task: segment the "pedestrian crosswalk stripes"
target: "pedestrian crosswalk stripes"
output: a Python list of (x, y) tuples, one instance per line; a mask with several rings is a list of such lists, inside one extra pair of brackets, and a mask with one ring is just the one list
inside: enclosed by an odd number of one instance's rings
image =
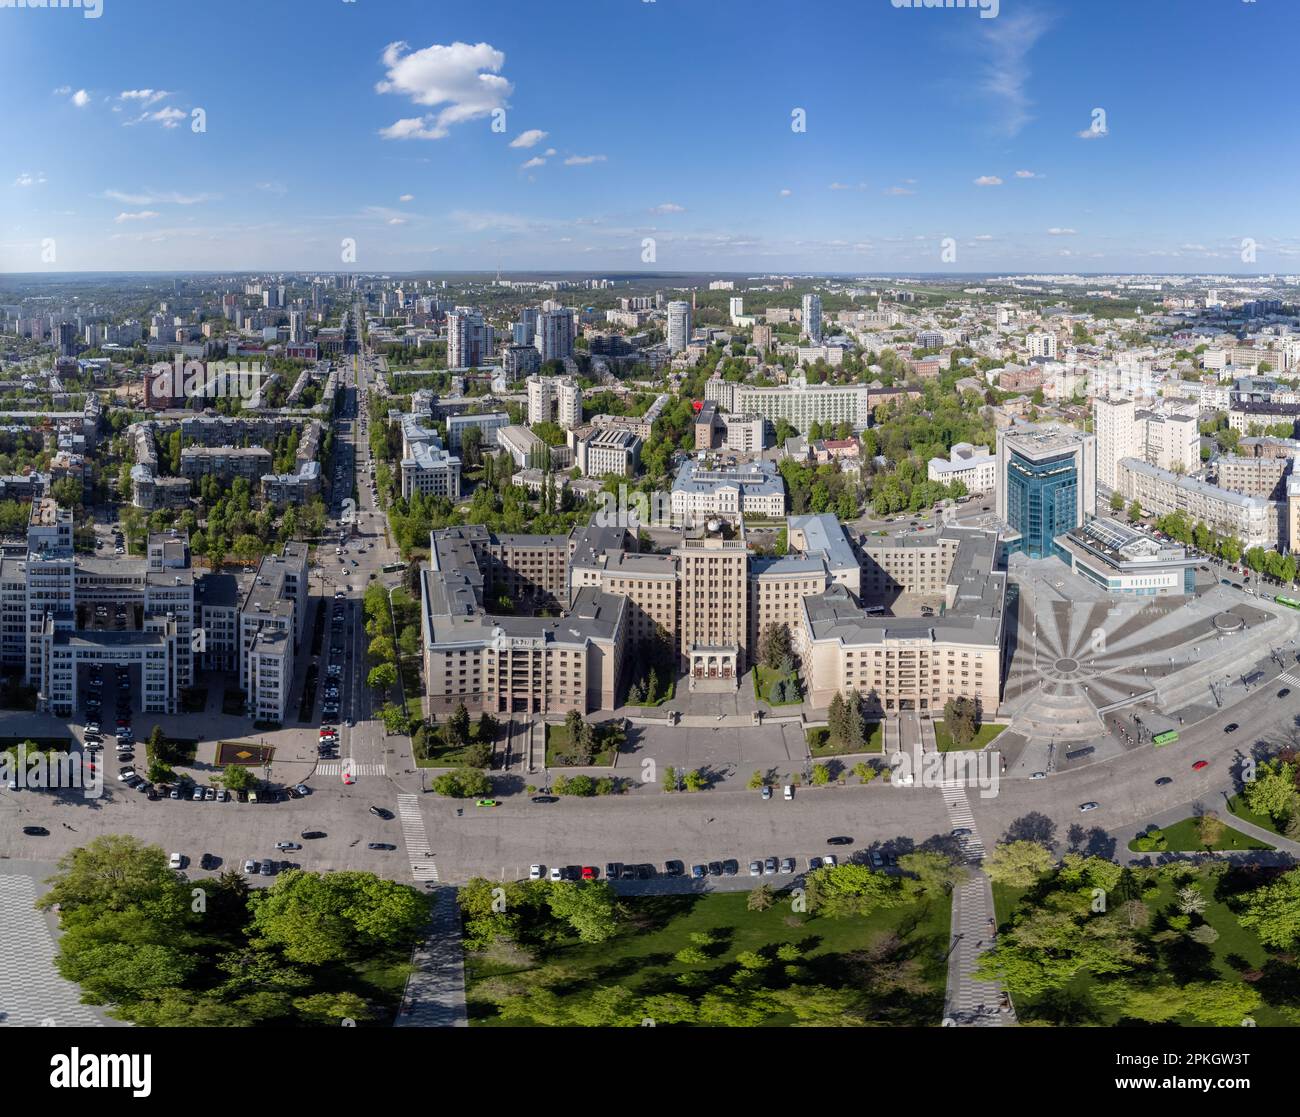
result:
[(413, 877), (417, 882), (438, 881), (439, 875), (436, 863), (433, 858), (433, 851), (429, 849), (429, 843), (417, 796), (413, 794), (400, 794), (398, 798), (398, 813)]
[[(353, 763), (348, 768), (354, 776), (382, 776), (386, 774), (385, 764), (380, 763)], [(317, 765), (316, 775), (335, 776), (340, 776), (344, 770), (341, 762), (325, 762)]]
[(965, 785), (946, 782), (940, 789), (951, 822), (954, 829), (960, 828), (970, 830), (969, 834), (962, 837), (962, 848), (967, 861), (974, 864), (981, 862), (986, 852), (978, 833), (973, 813), (970, 807)]

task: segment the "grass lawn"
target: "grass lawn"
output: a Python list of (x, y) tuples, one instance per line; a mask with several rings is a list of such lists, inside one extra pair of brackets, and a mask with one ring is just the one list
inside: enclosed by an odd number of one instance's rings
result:
[[(848, 754), (848, 749), (832, 745), (829, 740), (829, 727), (815, 727), (806, 730), (806, 738), (811, 754), (815, 758)], [(881, 722), (867, 722), (865, 728), (865, 744), (859, 752), (881, 753), (883, 749), (883, 730)]]
[(1232, 815), (1282, 837), (1281, 832), (1271, 816), (1254, 812), (1248, 806), (1244, 795), (1237, 794), (1228, 799), (1228, 808)]
[[(1165, 980), (1180, 982), (1210, 980), (1242, 981), (1243, 973), (1257, 970), (1272, 975), (1279, 965), (1277, 956), (1264, 948), (1252, 930), (1242, 928), (1236, 915), (1219, 897), (1215, 882), (1200, 878), (1207, 903), (1203, 919), (1219, 933), (1217, 941), (1206, 946), (1182, 940), (1152, 944), (1153, 956), (1161, 963), (1158, 971)], [(1081, 973), (1062, 990), (1049, 992), (1043, 998), (1016, 996), (1015, 1001), (1018, 1016), (1024, 1023), (1037, 1019), (1072, 1025), (1113, 1027), (1121, 1023), (1120, 1009), (1099, 1005), (1088, 995), (1096, 979), (1087, 972)], [(1166, 926), (1166, 916), (1177, 911), (1174, 884), (1162, 879), (1155, 888), (1144, 892), (1141, 898), (1153, 915), (1148, 932), (1158, 932)], [(1259, 1026), (1291, 1026), (1279, 1010), (1266, 1003), (1259, 1006), (1251, 1014)], [(1004, 919), (1003, 900), (1010, 900), (1010, 891), (993, 886), (999, 919)], [(1267, 1001), (1270, 987), (1279, 988), (1278, 974), (1271, 983), (1267, 979), (1256, 984)], [(1178, 1017), (1161, 1026), (1198, 1027), (1194, 1020)]]
[[(1275, 848), (1242, 833), (1224, 824), (1222, 836), (1215, 844), (1207, 847), (1200, 841), (1195, 818), (1189, 818), (1161, 829), (1167, 841), (1166, 848), (1158, 852), (1197, 852), (1208, 849), (1214, 851), (1269, 850)], [(1128, 849), (1140, 852), (1131, 840)]]
[(942, 720), (934, 720), (932, 724), (935, 732), (936, 745), (939, 751), (958, 751), (963, 749), (980, 750), (996, 738), (1007, 726), (987, 723), (980, 726), (976, 733), (974, 740), (968, 745), (963, 746), (956, 744), (948, 733), (945, 724)]
[[(549, 767), (562, 767), (569, 766), (559, 758), (568, 749), (570, 742), (567, 726), (546, 724), (546, 762)], [(618, 748), (611, 744), (602, 743), (600, 736), (600, 728), (596, 727), (598, 738), (598, 748), (590, 766), (612, 766)]]
[[(790, 701), (778, 703), (773, 703), (768, 700), (768, 694), (773, 683), (784, 677), (777, 672), (760, 664), (755, 665), (753, 677), (754, 681), (755, 697), (760, 701), (775, 707), (780, 706), (801, 705), (803, 697)], [(797, 686), (797, 675), (793, 674), (789, 678), (794, 679)]]
[[(630, 915), (623, 931), (605, 943), (587, 945), (571, 939), (537, 952), (534, 959), (511, 957), (511, 951), (466, 954), (468, 1012), (471, 1026), (513, 1025), (498, 1017), (495, 1001), (515, 990), (543, 983), (563, 997), (583, 998), (598, 988), (620, 985), (640, 996), (679, 992), (694, 1000), (727, 985), (738, 969), (737, 954), (751, 950), (770, 958), (779, 945), (792, 944), (802, 949), (806, 970), (798, 984), (862, 990), (871, 1020), (897, 1026), (934, 1026), (942, 1014), (950, 920), (950, 904), (916, 904), (880, 911), (860, 920), (791, 916), (790, 904), (781, 898), (766, 912), (747, 911), (748, 894), (744, 891), (623, 898)], [(869, 959), (865, 953), (893, 936), (898, 939), (888, 958), (915, 970), (911, 990), (870, 991), (871, 974), (885, 962)], [(676, 952), (692, 945), (691, 933), (713, 932), (717, 943), (703, 948), (709, 959), (700, 965), (675, 961)], [(789, 988), (781, 963), (775, 962), (766, 969), (768, 988)], [(763, 1027), (788, 1027), (796, 1021), (792, 1013), (778, 1013), (762, 1020)], [(679, 985), (678, 976), (699, 973), (698, 985)]]
[[(450, 768), (468, 766), (468, 750), (479, 741), (479, 724), (477, 720), (472, 720), (470, 725), (469, 740), (465, 746), (453, 748), (445, 744), (445, 725), (438, 726), (430, 735), (430, 745), (427, 758), (416, 758), (417, 767), (438, 768)], [(419, 699), (410, 700), (418, 705)]]

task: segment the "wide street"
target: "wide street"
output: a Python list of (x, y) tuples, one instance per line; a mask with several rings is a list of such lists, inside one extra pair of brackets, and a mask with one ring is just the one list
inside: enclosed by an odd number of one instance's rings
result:
[[(757, 728), (637, 725), (614, 773), (637, 782), (632, 792), (612, 797), (535, 804), (524, 790), (525, 780), (542, 785), (547, 773), (523, 776), (519, 767), (496, 778), (500, 807), (482, 808), (428, 794), (405, 737), (388, 737), (374, 716), (366, 672), (361, 599), (372, 580), (392, 589), (401, 577), (381, 568), (399, 561), (370, 492), (367, 441), (360, 422), (376, 359), (365, 353), (345, 361), (345, 397), (336, 428), (338, 441), (331, 513), (338, 518), (355, 498), (357, 530), (340, 562), (330, 535), (318, 549), (312, 583), (327, 610), (340, 587), (347, 601), (339, 760), (316, 762), (315, 722), (269, 735), (277, 746), (273, 783), (307, 782), (309, 796), (275, 804), (152, 802), (109, 779), (103, 798), (84, 799), (79, 792), (0, 791), (0, 857), (47, 863), (96, 834), (128, 832), (189, 857), (193, 875), (202, 852), (217, 855), (220, 869), (271, 856), (313, 869), (369, 869), (400, 880), (459, 882), (473, 876), (522, 877), (535, 862), (550, 866), (636, 863), (740, 861), (740, 876), (709, 883), (747, 887), (750, 859), (795, 856), (802, 871), (809, 857), (826, 854), (828, 837), (851, 837), (838, 856), (874, 849), (898, 852), (926, 842), (948, 843), (953, 821), (937, 788), (873, 785), (799, 789), (791, 802), (777, 792), (769, 802), (743, 786), (752, 769), (775, 770), (780, 778), (804, 768), (799, 722)], [(966, 798), (984, 848), (1008, 836), (1031, 836), (1124, 859), (1128, 840), (1150, 820), (1223, 807), (1244, 757), (1292, 740), (1300, 714), (1300, 681), (1281, 699), (1282, 681), (1227, 692), (1224, 709), (1197, 709), (1176, 745), (1158, 751), (1149, 745), (1101, 750), (1088, 763), (1050, 765), (1045, 779), (1028, 779), (1028, 758), (1051, 755), (1042, 740), (1009, 756), (1010, 774), (987, 799), (971, 788)], [(656, 763), (707, 767), (719, 778), (712, 791), (667, 793), (640, 778), (647, 757)], [(1215, 585), (1198, 611), (1256, 609), (1254, 597)], [(11, 710), (0, 716), (4, 733), (68, 730)], [(158, 718), (166, 730), (213, 739), (213, 719)], [(1114, 644), (1123, 671), (1143, 662), (1145, 636), (1135, 627), (1133, 652)], [(301, 841), (305, 849), (277, 855), (277, 841)], [(1167, 622), (1154, 615), (1151, 625), (1189, 623), (1186, 611)], [(44, 825), (49, 836), (23, 835), (25, 825)], [(367, 812), (371, 804), (393, 813), (388, 821)], [(327, 628), (320, 671), (332, 656)], [(342, 784), (345, 764), (355, 773), (356, 784)], [(303, 830), (323, 832), (323, 838), (301, 840)], [(393, 844), (395, 850), (370, 850), (370, 842)], [(1097, 810), (1080, 813), (1083, 802), (1097, 802)], [(1009, 685), (1024, 683), (1015, 665)], [(1207, 768), (1193, 773), (1192, 763), (1204, 758)]]

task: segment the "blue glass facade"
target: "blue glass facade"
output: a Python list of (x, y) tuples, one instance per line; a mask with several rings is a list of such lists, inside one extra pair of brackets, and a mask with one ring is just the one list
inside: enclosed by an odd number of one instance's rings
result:
[(1056, 537), (1078, 526), (1078, 476), (1074, 454), (1070, 453), (1038, 461), (1029, 460), (1013, 450), (1009, 454), (1005, 479), (1007, 522), (1021, 537), (1015, 548), (1033, 558), (1057, 556), (1069, 561), (1068, 555), (1055, 541)]

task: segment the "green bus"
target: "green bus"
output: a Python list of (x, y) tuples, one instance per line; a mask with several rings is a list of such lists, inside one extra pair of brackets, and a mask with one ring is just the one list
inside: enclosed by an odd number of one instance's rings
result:
[(392, 573), (402, 570), (406, 564), (401, 562), (385, 564), (382, 568), (382, 573)]
[(1282, 595), (1278, 595), (1274, 597), (1274, 601), (1279, 604), (1290, 608), (1300, 610), (1300, 601), (1290, 597)]
[(1155, 747), (1159, 747), (1176, 742), (1179, 738), (1178, 732), (1173, 730), (1168, 730), (1157, 734), (1153, 738), (1153, 743)]

